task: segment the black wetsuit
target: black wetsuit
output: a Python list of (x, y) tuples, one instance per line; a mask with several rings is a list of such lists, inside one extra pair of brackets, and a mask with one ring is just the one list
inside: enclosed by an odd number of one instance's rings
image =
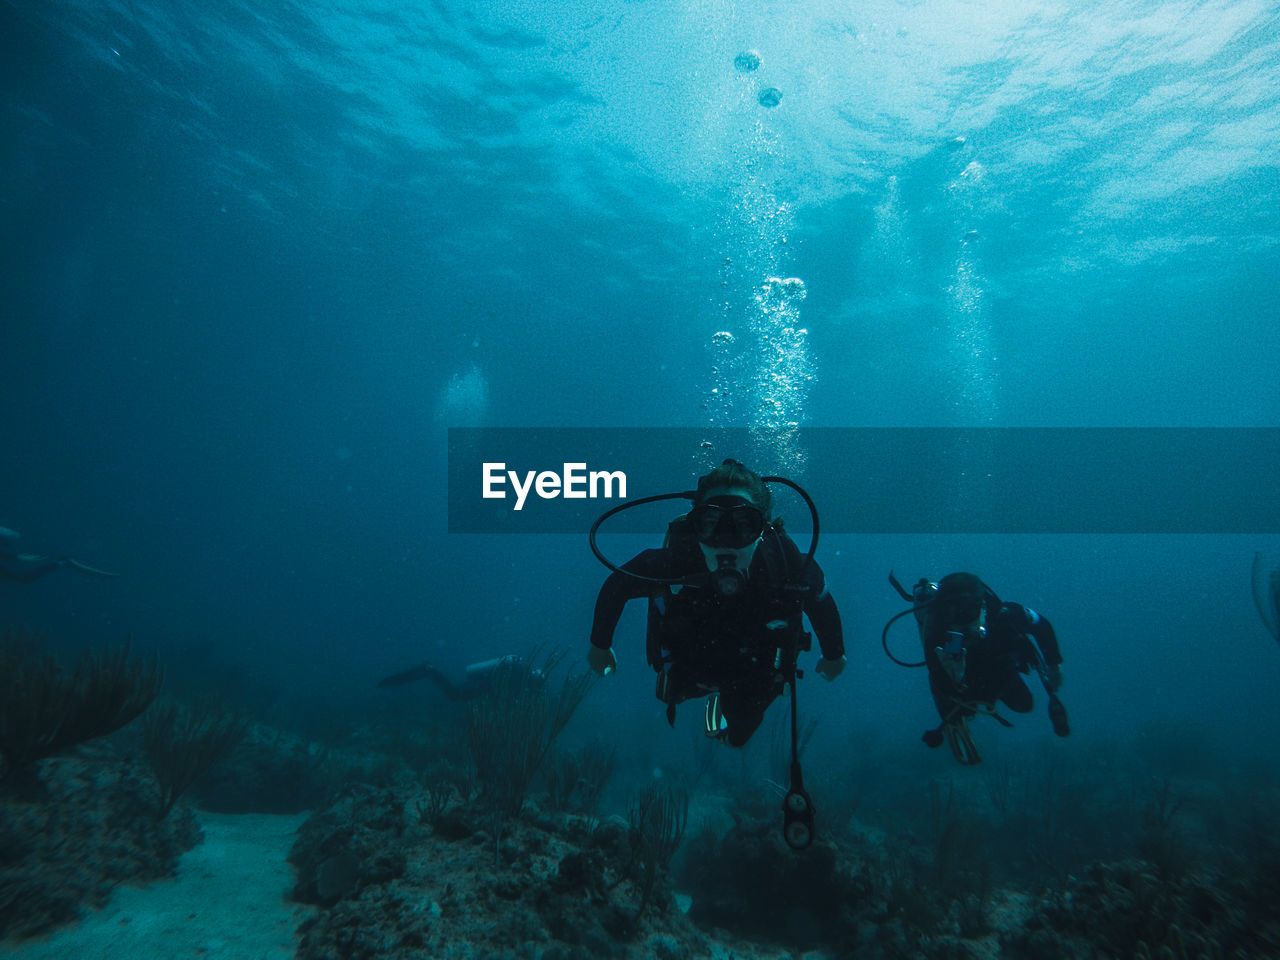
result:
[[(604, 582), (596, 603), (590, 643), (601, 649), (611, 648), (613, 634), (627, 600), (649, 597), (647, 660), (659, 674), (658, 697), (668, 704), (671, 719), (675, 703), (719, 691), (720, 709), (728, 725), (724, 738), (733, 746), (742, 746), (760, 725), (767, 707), (778, 696), (805, 638), (801, 615), (808, 615), (825, 659), (839, 659), (844, 653), (841, 619), (834, 600), (826, 590), (824, 575), (816, 560), (805, 566), (803, 554), (786, 534), (768, 526), (748, 569), (748, 588), (739, 596), (723, 597), (707, 581), (686, 585), (657, 585), (615, 571)], [(667, 579), (707, 574), (706, 562), (686, 524), (673, 522), (666, 546), (641, 552), (622, 569), (648, 578)]]
[(0, 553), (0, 577), (20, 582), (31, 582), (44, 576), (64, 565), (67, 561), (60, 558), (52, 558), (28, 554)]
[(945, 626), (933, 627), (927, 620), (922, 627), (922, 639), (932, 695), (943, 722), (975, 714), (972, 704), (992, 706), (998, 699), (1014, 712), (1027, 713), (1033, 708), (1033, 694), (1021, 676), (1038, 665), (1037, 645), (1047, 666), (1054, 667), (1063, 663), (1054, 629), (1049, 621), (1017, 603), (1003, 603), (990, 615), (986, 625), (986, 635), (966, 646), (965, 670), (961, 683), (957, 684), (942, 665), (936, 648), (943, 645), (941, 633)]

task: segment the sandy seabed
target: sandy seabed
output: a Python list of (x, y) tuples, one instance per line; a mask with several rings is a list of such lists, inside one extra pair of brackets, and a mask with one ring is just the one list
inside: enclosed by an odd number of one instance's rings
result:
[(119, 886), (103, 909), (89, 912), (77, 923), (19, 943), (0, 943), (0, 957), (28, 960), (188, 960), (291, 960), (297, 953), (297, 928), (315, 909), (286, 899), (294, 881), (293, 868), (285, 861), (296, 831), (308, 815), (231, 815), (196, 812), (204, 836), (204, 841), (181, 858), (176, 876), (139, 887)]

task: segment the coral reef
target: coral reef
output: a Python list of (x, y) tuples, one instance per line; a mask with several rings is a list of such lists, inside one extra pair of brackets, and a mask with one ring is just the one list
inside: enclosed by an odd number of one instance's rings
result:
[(496, 863), (484, 808), (467, 804), (452, 806), (433, 825), (415, 812), (426, 803), (420, 788), (406, 786), (393, 789), (358, 787), (304, 824), (290, 857), (300, 874), (294, 896), (327, 908), (304, 929), (299, 958), (370, 958), (536, 956), (549, 960), (598, 958), (683, 957), (708, 953), (702, 935), (677, 906), (663, 865), (642, 868), (635, 848), (642, 843), (633, 826), (616, 817), (601, 821), (575, 815), (544, 813), (529, 800), (523, 817), (506, 821)]
[(183, 807), (166, 820), (157, 820), (155, 786), (151, 777), (104, 745), (90, 755), (46, 759), (37, 765), (41, 796), (0, 794), (0, 938), (29, 936), (74, 919), (83, 907), (104, 904), (112, 888), (122, 882), (151, 880), (171, 874), (181, 853), (199, 843), (199, 831), (192, 813)]
[(1020, 929), (1001, 933), (1006, 956), (1040, 960), (1081, 960), (1103, 956), (1146, 958), (1268, 958), (1280, 955), (1280, 916), (1273, 905), (1275, 892), (1257, 878), (1232, 877), (1206, 871), (1176, 878), (1162, 877), (1155, 864), (1139, 860), (1092, 864), (1081, 878), (1071, 878), (1065, 888), (1045, 895)]
[[(1210, 828), (1200, 814), (1225, 796), (1198, 782), (1142, 779), (1104, 802), (1114, 813), (1117, 796), (1130, 798), (1123, 847), (1162, 854), (1158, 859), (1090, 860), (1061, 873), (1018, 874), (990, 856), (999, 828), (1017, 828), (1028, 809), (1001, 800), (999, 779), (937, 780), (916, 791), (915, 831), (895, 833), (828, 815), (812, 849), (794, 852), (781, 839), (778, 795), (768, 783), (745, 776), (689, 794), (679, 779), (628, 777), (609, 816), (574, 798), (581, 757), (547, 763), (547, 791), (527, 790), (519, 810), (496, 815), (478, 778), (455, 753), (412, 765), (373, 750), (362, 764), (340, 763), (348, 781), (299, 830), (289, 858), (296, 871), (293, 899), (318, 908), (298, 934), (299, 960), (528, 957), (543, 960), (733, 957), (737, 960), (916, 960), (1147, 958), (1246, 960), (1280, 955), (1280, 873), (1266, 815), (1274, 786), (1264, 777), (1227, 801), (1238, 814), (1212, 827), (1245, 831), (1250, 842), (1228, 850), (1190, 841)], [(0, 814), (0, 935), (24, 936), (74, 917), (82, 904), (102, 903), (112, 883), (163, 876), (197, 838), (191, 813), (180, 804), (168, 820), (158, 820), (155, 783), (117, 751), (140, 746), (137, 732), (38, 763), (41, 798), (11, 791)], [(330, 753), (301, 750), (302, 742), (257, 725), (249, 734), (269, 768), (289, 769), (299, 751), (335, 764)], [(1070, 821), (1043, 801), (1039, 807), (1059, 828)], [(240, 752), (226, 768), (244, 766)]]
[(886, 848), (884, 837), (868, 833), (840, 838), (821, 836), (811, 849), (798, 853), (787, 847), (778, 828), (776, 812), (757, 805), (750, 812), (738, 810), (733, 827), (726, 832), (708, 829), (690, 841), (676, 882), (693, 893), (690, 917), (702, 926), (772, 947), (774, 956), (814, 950), (821, 956), (857, 957), (872, 960), (969, 957), (986, 953), (981, 943), (989, 932), (988, 901), (967, 888), (950, 889), (950, 878), (940, 874), (938, 865), (913, 847)]
[[(545, 793), (523, 785), (521, 805), (494, 812), (495, 796), (446, 736), (433, 736), (400, 753), (407, 760), (377, 785), (354, 786), (302, 829), (291, 858), (300, 873), (295, 896), (322, 909), (304, 930), (298, 956), (306, 960), (346, 957), (577, 958), (807, 957), (811, 960), (963, 960), (984, 958), (1259, 958), (1279, 955), (1280, 849), (1267, 812), (1278, 792), (1268, 776), (1224, 781), (1220, 761), (1210, 756), (1193, 763), (1189, 752), (1131, 762), (1113, 746), (1085, 759), (1043, 750), (1019, 758), (1010, 754), (976, 777), (969, 771), (944, 777), (889, 763), (878, 766), (872, 797), (848, 803), (819, 778), (821, 829), (813, 848), (796, 853), (781, 838), (781, 795), (760, 772), (764, 759), (737, 754), (738, 768), (684, 779), (632, 763), (604, 810), (590, 782), (582, 799), (583, 758), (551, 751), (544, 766)], [(874, 824), (853, 818), (854, 807), (875, 818)]]
[[(77, 734), (97, 724), (73, 722), (71, 741), (48, 735), (62, 715), (122, 718), (135, 709), (116, 695), (137, 680), (148, 697), (157, 672), (119, 652), (62, 674), (53, 662), (12, 646), (0, 651), (13, 700), (2, 707), (10, 761), (0, 782), (0, 937), (21, 938), (74, 918), (83, 906), (103, 903), (114, 883), (162, 878), (200, 837), (181, 796), (222, 811), (313, 810), (287, 857), (297, 873), (292, 897), (317, 909), (298, 933), (299, 960), (393, 960), (437, 956), (458, 960), (618, 960), (703, 958), (841, 960), (1084, 960), (1239, 960), (1280, 955), (1280, 839), (1272, 817), (1280, 787), (1266, 765), (1233, 769), (1212, 749), (1178, 730), (1144, 729), (1131, 749), (1107, 743), (1086, 756), (1041, 746), (1020, 756), (1010, 750), (983, 768), (939, 775), (935, 766), (865, 752), (842, 778), (837, 760), (812, 764), (820, 831), (812, 848), (794, 852), (781, 837), (780, 751), (695, 753), (687, 770), (595, 740), (561, 745), (560, 737), (589, 690), (590, 677), (572, 674), (559, 683), (506, 677), (481, 701), (434, 712), (431, 724), (358, 718), (326, 746), (207, 706), (194, 712), (152, 705), (147, 721), (85, 745)], [(210, 776), (196, 777), (234, 745), (236, 749)]]

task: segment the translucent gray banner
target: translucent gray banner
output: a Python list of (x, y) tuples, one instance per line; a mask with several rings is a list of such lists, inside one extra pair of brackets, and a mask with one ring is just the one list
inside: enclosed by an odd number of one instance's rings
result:
[[(817, 503), (823, 533), (1252, 534), (1280, 532), (1280, 428), (807, 428), (792, 433), (776, 446), (752, 431), (681, 428), (454, 428), (449, 430), (448, 530), (452, 533), (585, 533), (598, 514), (621, 503), (661, 493), (692, 490), (698, 477), (729, 456), (757, 470), (775, 447), (803, 453), (803, 468), (785, 474), (802, 485)], [(610, 532), (661, 534), (670, 518), (684, 511), (684, 501), (666, 501), (628, 509), (609, 521)], [(809, 529), (809, 513), (797, 495), (779, 484), (774, 508), (795, 532)]]

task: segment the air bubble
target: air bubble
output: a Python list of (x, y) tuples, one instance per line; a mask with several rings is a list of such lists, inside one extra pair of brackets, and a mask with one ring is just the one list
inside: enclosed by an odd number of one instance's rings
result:
[(804, 299), (807, 293), (804, 281), (797, 277), (784, 278), (774, 277), (767, 277), (763, 285), (763, 291), (766, 296), (798, 300)]

